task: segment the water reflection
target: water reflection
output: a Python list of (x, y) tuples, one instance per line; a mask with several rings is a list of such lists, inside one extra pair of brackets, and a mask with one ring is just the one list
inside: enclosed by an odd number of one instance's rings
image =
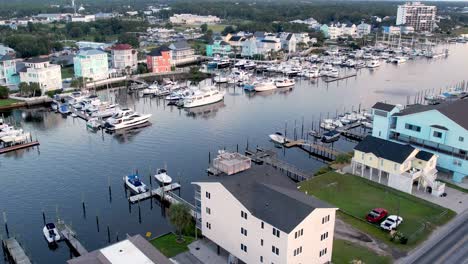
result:
[(186, 115), (195, 119), (199, 118), (208, 119), (214, 118), (219, 110), (224, 107), (226, 106), (223, 100), (219, 102), (213, 104), (196, 107), (185, 109), (186, 113)]

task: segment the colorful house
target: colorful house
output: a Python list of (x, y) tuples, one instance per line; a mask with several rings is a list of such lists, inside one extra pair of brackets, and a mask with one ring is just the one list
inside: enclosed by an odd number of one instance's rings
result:
[(169, 47), (163, 45), (163, 46), (157, 48), (152, 50), (147, 56), (147, 62), (148, 70), (153, 73), (157, 73), (170, 72), (171, 70), (172, 63), (171, 56), (171, 49), (169, 49)]
[(215, 55), (225, 56), (229, 56), (232, 53), (230, 44), (223, 40), (215, 40), (210, 43), (211, 44), (206, 45), (206, 54), (208, 57), (212, 57)]
[(0, 85), (9, 87), (16, 86), (20, 83), (20, 79), (16, 69), (16, 61), (14, 57), (12, 55), (6, 54), (7, 55), (0, 56)]
[(468, 99), (462, 99), (453, 102), (449, 102), (436, 105), (416, 105), (405, 108), (394, 105), (383, 103), (377, 103), (372, 107), (373, 115), (373, 127), (372, 136), (383, 139), (408, 144), (434, 154), (438, 156), (437, 165), (440, 171), (445, 171), (451, 173), (455, 182), (462, 182), (464, 178), (468, 175)]
[(75, 76), (95, 81), (100, 80), (107, 79), (109, 75), (108, 58), (107, 53), (101, 50), (95, 49), (86, 48), (79, 51), (76, 55), (74, 59), (74, 68)]
[(173, 43), (168, 47), (171, 51), (171, 58), (172, 62), (175, 66), (193, 63), (197, 61), (198, 57), (195, 54), (195, 50), (185, 41), (178, 41), (174, 43)]
[(137, 56), (138, 54), (137, 50), (132, 47), (131, 45), (127, 44), (117, 44), (112, 47), (112, 64), (113, 68), (120, 70), (125, 70), (129, 69), (134, 72), (137, 68), (138, 64), (138, 60)]

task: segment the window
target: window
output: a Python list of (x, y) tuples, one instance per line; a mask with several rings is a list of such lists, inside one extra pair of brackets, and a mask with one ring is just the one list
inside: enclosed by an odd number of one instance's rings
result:
[(207, 207), (206, 208), (206, 212), (207, 214), (211, 214), (211, 209)]
[(241, 227), (241, 234), (244, 234), (242, 235), (247, 236), (247, 230)]
[(380, 161), (380, 165), (383, 166), (384, 160), (382, 158)]
[(442, 138), (442, 133), (437, 131), (434, 131), (433, 133), (433, 137), (440, 138)]
[(273, 228), (273, 235), (274, 235), (278, 237), (280, 237), (280, 231), (275, 228)]
[(397, 169), (397, 164), (395, 162), (394, 167), (395, 172)]
[(461, 142), (464, 142), (464, 137), (460, 136), (458, 140)]
[(207, 222), (206, 223), (206, 227), (209, 229), (211, 229), (211, 223)]
[(211, 198), (211, 194), (208, 192), (206, 192), (206, 198), (210, 199)]
[(460, 160), (454, 159), (453, 162), (454, 165), (461, 167), (462, 166), (462, 162)]
[(364, 153), (361, 154), (361, 159), (364, 160)]
[(241, 217), (245, 219), (247, 219), (247, 213), (243, 211), (241, 211)]
[(301, 229), (295, 232), (295, 238), (297, 238), (303, 235), (303, 229)]
[(264, 222), (261, 222), (261, 228), (264, 229)]
[(319, 257), (320, 257), (324, 256), (327, 252), (327, 248), (324, 249), (319, 252)]
[(274, 254), (279, 255), (279, 249), (277, 247), (273, 246), (272, 247), (272, 251)]
[(322, 241), (327, 238), (328, 238), (328, 232), (327, 232), (321, 235), (321, 241)]
[(245, 252), (247, 252), (247, 246), (243, 244), (241, 244), (241, 250)]
[(405, 126), (406, 129), (414, 131), (419, 132), (421, 131), (421, 127), (419, 126), (414, 125), (406, 123)]
[(322, 218), (322, 224), (323, 224), (327, 223), (330, 219), (330, 215), (328, 215)]
[(293, 254), (294, 256), (298, 255), (302, 253), (302, 246), (298, 247), (300, 248), (295, 249)]
[(263, 263), (263, 256), (260, 256), (260, 262)]
[(261, 246), (263, 246), (264, 243), (262, 238), (260, 241)]

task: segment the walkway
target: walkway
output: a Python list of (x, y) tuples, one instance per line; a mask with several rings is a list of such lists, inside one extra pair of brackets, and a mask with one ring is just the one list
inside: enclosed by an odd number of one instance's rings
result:
[(188, 245), (191, 254), (197, 258), (200, 261), (205, 264), (214, 264), (227, 263), (228, 258), (228, 254), (225, 250), (221, 249), (221, 253), (219, 256), (217, 253), (217, 246), (212, 242), (207, 239), (199, 239)]

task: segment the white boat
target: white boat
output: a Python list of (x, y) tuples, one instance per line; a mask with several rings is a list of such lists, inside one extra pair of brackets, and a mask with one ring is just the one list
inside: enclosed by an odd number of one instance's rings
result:
[(126, 108), (116, 113), (106, 120), (105, 125), (106, 130), (114, 131), (120, 129), (126, 128), (143, 124), (149, 121), (149, 118), (153, 115), (149, 114), (140, 114), (130, 109)]
[(372, 129), (373, 128), (373, 124), (371, 122), (363, 121), (365, 122), (361, 122), (362, 126), (366, 128)]
[(86, 123), (86, 127), (92, 129), (99, 129), (101, 125), (101, 124), (98, 120), (97, 118), (90, 118)]
[(257, 67), (256, 63), (252, 61), (247, 61), (243, 66), (242, 68), (248, 70), (253, 69)]
[(295, 85), (295, 83), (294, 79), (284, 78), (282, 78), (275, 81), (275, 84), (277, 88), (281, 88), (290, 87)]
[(194, 94), (187, 97), (183, 100), (183, 107), (188, 108), (194, 107), (211, 104), (218, 102), (223, 100), (224, 98), (225, 93), (223, 91), (219, 91), (216, 87), (212, 86), (206, 86), (204, 87), (203, 87), (199, 90), (195, 91)]
[(328, 78), (329, 77), (331, 77), (335, 78), (339, 76), (339, 73), (337, 69), (333, 69), (331, 70), (327, 73)]
[(272, 80), (262, 80), (260, 81), (254, 82), (254, 90), (258, 92), (267, 91), (272, 90), (277, 88), (275, 84)]
[(167, 174), (167, 170), (165, 169), (158, 169), (157, 172), (156, 176), (155, 174), (154, 176), (158, 182), (162, 185), (164, 185), (171, 184), (172, 180), (172, 178)]
[(225, 76), (219, 75), (214, 77), (214, 82), (219, 83), (226, 83), (228, 82), (228, 78)]
[(269, 138), (274, 142), (279, 144), (283, 144), (286, 143), (286, 139), (281, 133), (277, 132), (274, 134), (269, 135)]
[(304, 77), (311, 78), (318, 78), (319, 76), (319, 70), (317, 69), (312, 69), (314, 70), (310, 70), (304, 74)]
[(15, 133), (11, 133), (8, 135), (1, 137), (0, 136), (0, 141), (7, 145), (12, 146), (10, 145), (22, 144), (26, 142), (31, 138), (31, 134), (29, 133), (24, 132), (20, 129), (21, 130), (15, 130)]
[(377, 60), (372, 60), (368, 62), (367, 65), (368, 68), (376, 68), (380, 66), (380, 62)]
[(234, 67), (239, 68), (243, 68), (244, 66), (247, 62), (246, 60), (240, 60), (234, 64)]
[(323, 134), (322, 139), (323, 142), (330, 143), (336, 141), (340, 138), (340, 132), (336, 131), (337, 130), (333, 130), (328, 132), (327, 132)]
[(401, 64), (406, 62), (407, 60), (407, 58), (402, 56), (397, 56), (399, 57), (396, 57), (391, 61), (396, 64)]
[(159, 87), (153, 87), (149, 86), (151, 87), (146, 88), (141, 91), (141, 95), (144, 96), (152, 95), (156, 95), (157, 91), (158, 93)]
[(54, 243), (60, 240), (61, 238), (59, 233), (54, 223), (47, 223), (43, 228), (43, 233), (45, 238), (48, 242), (49, 243)]
[(130, 175), (124, 176), (124, 178), (123, 179), (126, 185), (133, 193), (138, 194), (143, 193), (148, 191), (148, 189), (146, 185), (142, 182), (137, 174), (132, 174)]

